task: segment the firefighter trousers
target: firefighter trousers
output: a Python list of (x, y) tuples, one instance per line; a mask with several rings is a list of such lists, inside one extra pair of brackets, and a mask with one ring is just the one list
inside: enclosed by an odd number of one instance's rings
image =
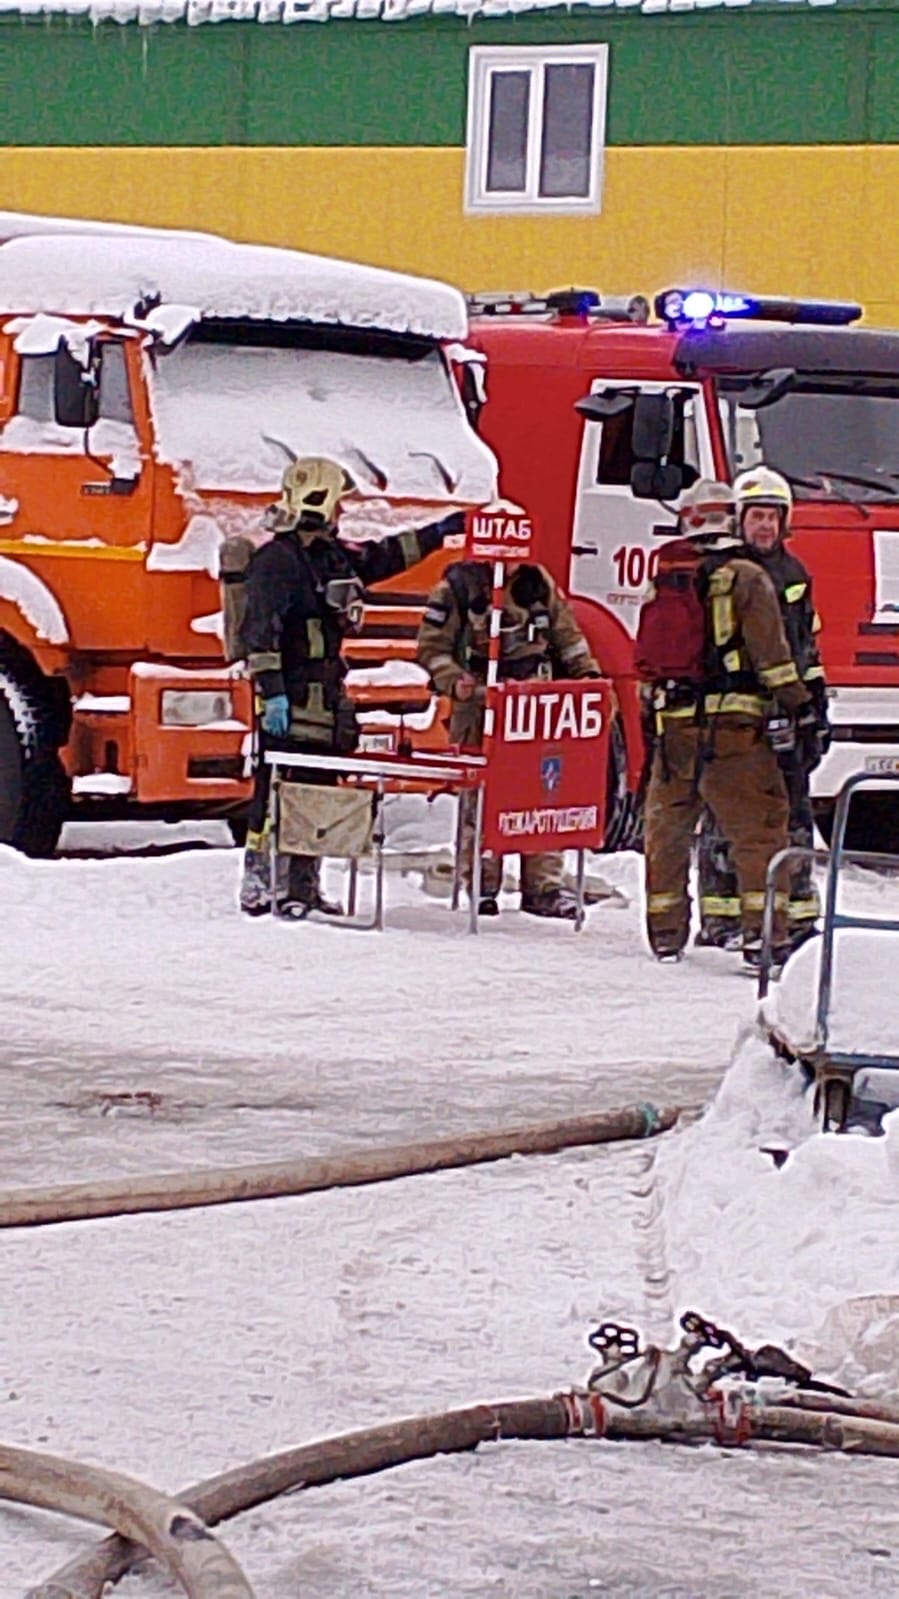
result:
[[(331, 752), (325, 747), (288, 738), (271, 740), (256, 720), (256, 762), (253, 793), (248, 814), (248, 827), (239, 897), (240, 908), (252, 916), (271, 909), (271, 876), (269, 802), (271, 786), (271, 767), (263, 760), (266, 749), (282, 749), (295, 753), (323, 754)], [(304, 900), (318, 888), (321, 864), (319, 858), (279, 853), (276, 861), (277, 901)], [(283, 769), (285, 781), (317, 785), (335, 785), (337, 775), (326, 771), (292, 767)]]
[[(684, 948), (690, 928), (689, 870), (694, 833), (705, 805), (713, 811), (728, 843), (737, 877), (743, 939), (749, 943), (761, 937), (766, 872), (770, 858), (787, 844), (788, 800), (784, 780), (760, 723), (727, 715), (702, 726), (689, 720), (667, 719), (654, 753), (645, 806), (645, 854), (647, 930), (651, 946), (659, 953)], [(773, 933), (775, 947), (786, 943), (785, 880), (778, 888)]]
[[(712, 812), (706, 809), (703, 814), (699, 835), (698, 862), (701, 926), (700, 941), (712, 945), (724, 945), (738, 937), (740, 926), (740, 906), (737, 882), (726, 840)], [(801, 860), (791, 866), (787, 919), (789, 939), (796, 944), (813, 931), (821, 910), (820, 898), (814, 882), (812, 860)], [(792, 846), (812, 849), (814, 845), (814, 823), (809, 791), (809, 775), (803, 764), (792, 755), (788, 764), (781, 764), (789, 799), (788, 843)]]
[[(524, 896), (537, 895), (564, 886), (564, 855), (560, 852), (541, 852), (521, 855), (521, 889)], [(454, 706), (450, 729), (451, 740), (461, 748), (480, 750), (483, 738), (483, 707), (474, 701)], [(462, 795), (461, 857), (460, 866), (463, 880), (470, 891), (475, 837), (475, 818), (476, 800), (473, 792)], [(503, 856), (482, 857), (481, 894), (491, 896), (498, 894), (502, 886)]]
[[(520, 855), (521, 869), (520, 884), (524, 896), (538, 895), (564, 886), (564, 856), (562, 852), (540, 852)], [(461, 874), (467, 888), (471, 887), (475, 834), (475, 817), (476, 799), (473, 793), (467, 792), (462, 795)], [(502, 885), (504, 856), (482, 856), (481, 871), (481, 894), (492, 896), (498, 894)]]

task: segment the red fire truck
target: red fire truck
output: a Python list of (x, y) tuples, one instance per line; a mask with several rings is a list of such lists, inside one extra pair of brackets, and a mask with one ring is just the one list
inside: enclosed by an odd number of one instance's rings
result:
[[(470, 342), (485, 359), (486, 401), (480, 405), (470, 376), (467, 397), (479, 431), (499, 457), (503, 492), (528, 507), (535, 525), (535, 554), (564, 586), (605, 670), (615, 681), (620, 705), (606, 846), (622, 844), (629, 836), (643, 758), (631, 657), (638, 611), (663, 536), (674, 528), (677, 495), (699, 474), (728, 479), (762, 459), (788, 477), (795, 497), (794, 550), (813, 573), (831, 701), (834, 745), (813, 779), (817, 815), (826, 835), (837, 791), (849, 771), (899, 772), (899, 332), (859, 328), (859, 306), (673, 290), (656, 297), (654, 318), (644, 297), (605, 304), (595, 292), (570, 290), (548, 296), (498, 295), (472, 297)], [(855, 833), (873, 847), (899, 849), (899, 810), (888, 785), (856, 798)]]

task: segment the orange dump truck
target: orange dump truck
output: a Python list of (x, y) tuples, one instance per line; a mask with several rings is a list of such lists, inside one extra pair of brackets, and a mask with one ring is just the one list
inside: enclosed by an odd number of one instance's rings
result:
[[(262, 508), (274, 498), (289, 451), (334, 455), (351, 470), (359, 487), (341, 524), (350, 536), (369, 537), (493, 497), (495, 458), (471, 429), (452, 371), (468, 329), (464, 300), (447, 285), (347, 263), (203, 236), (51, 223), (0, 215), (0, 625), (0, 840), (37, 855), (52, 852), (65, 817), (238, 816), (249, 795), (250, 688), (244, 676), (223, 663), (218, 573), (223, 541), (236, 536), (259, 540)], [(437, 709), (412, 658), (419, 610), (408, 592), (378, 596), (352, 649), (352, 685), (372, 729), (408, 711), (418, 740), (427, 743)], [(414, 591), (420, 596), (446, 561), (444, 554), (416, 569)]]

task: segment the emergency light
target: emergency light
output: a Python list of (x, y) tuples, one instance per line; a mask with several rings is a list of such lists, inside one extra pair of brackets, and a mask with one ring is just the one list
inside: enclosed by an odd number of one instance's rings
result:
[(654, 302), (655, 313), (671, 327), (678, 330), (721, 326), (725, 319), (761, 320), (836, 326), (845, 326), (859, 319), (863, 309), (857, 303), (763, 297), (693, 288), (689, 289), (669, 289), (657, 295)]

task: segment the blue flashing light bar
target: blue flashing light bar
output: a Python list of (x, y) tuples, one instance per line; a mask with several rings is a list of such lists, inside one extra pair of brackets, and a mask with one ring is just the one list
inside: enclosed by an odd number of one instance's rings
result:
[(666, 290), (656, 296), (654, 304), (655, 313), (673, 329), (682, 330), (720, 327), (726, 319), (761, 320), (829, 326), (847, 326), (862, 316), (862, 307), (856, 303), (764, 297), (694, 288)]

